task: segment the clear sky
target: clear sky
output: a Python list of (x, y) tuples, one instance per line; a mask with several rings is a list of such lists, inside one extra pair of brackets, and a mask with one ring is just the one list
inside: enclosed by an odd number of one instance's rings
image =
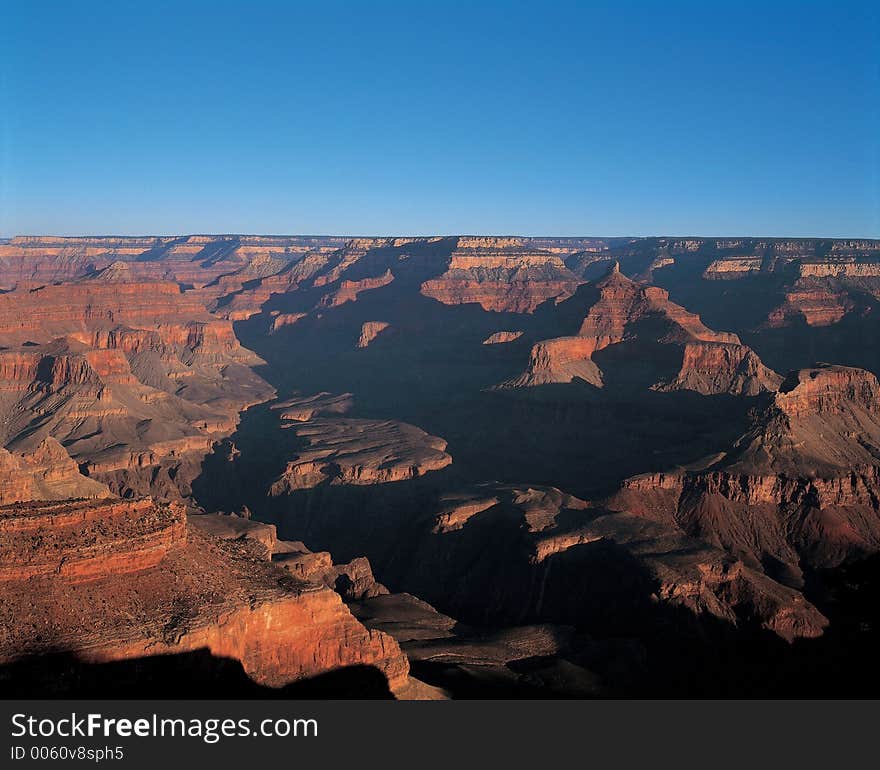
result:
[(880, 2), (673, 2), (382, 2), (87, 2), (0, 1), (0, 234), (159, 234), (211, 232), (374, 234), (496, 233), (578, 235), (646, 234), (880, 236)]

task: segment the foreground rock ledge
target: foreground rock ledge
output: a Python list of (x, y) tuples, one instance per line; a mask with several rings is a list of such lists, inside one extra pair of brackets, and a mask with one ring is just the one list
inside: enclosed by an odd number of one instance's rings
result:
[[(10, 506), (2, 509), (4, 583), (0, 598), (0, 666), (36, 656), (64, 652), (89, 665), (207, 649), (215, 657), (237, 660), (255, 684), (275, 688), (339, 668), (355, 665), (373, 666), (384, 674), (393, 693), (408, 687), (408, 662), (395, 641), (383, 632), (366, 630), (351, 614), (337, 593), (325, 586), (299, 580), (268, 562), (248, 542), (223, 540), (186, 528), (183, 506), (160, 506), (148, 500)], [(56, 570), (48, 559), (33, 558), (39, 538), (57, 537), (48, 530), (51, 522), (69, 530), (61, 540), (62, 558), (87, 563), (93, 552), (103, 552), (99, 570)], [(152, 537), (153, 546), (145, 551), (144, 543)]]

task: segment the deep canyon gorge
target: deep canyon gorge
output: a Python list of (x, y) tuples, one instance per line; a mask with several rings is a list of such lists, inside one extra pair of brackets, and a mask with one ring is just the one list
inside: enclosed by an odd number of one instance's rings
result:
[(875, 693), (880, 562), (880, 241), (860, 239), (395, 237), (192, 235), (168, 237), (17, 237), (0, 241), (0, 686), (7, 696), (389, 697), (393, 698), (863, 695)]

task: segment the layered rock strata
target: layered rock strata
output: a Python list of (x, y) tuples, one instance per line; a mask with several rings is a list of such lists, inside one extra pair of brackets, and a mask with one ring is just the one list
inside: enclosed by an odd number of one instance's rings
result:
[(717, 546), (686, 534), (675, 524), (628, 509), (615, 510), (603, 504), (586, 502), (550, 487), (485, 484), (442, 497), (433, 516), (396, 579), (418, 595), (440, 604), (466, 619), (493, 623), (554, 622), (618, 633), (649, 632), (652, 617), (683, 610), (694, 619), (712, 618), (732, 628), (757, 625), (786, 639), (821, 635), (828, 621), (798, 591), (771, 578)]
[[(182, 507), (140, 500), (19, 505), (0, 509), (4, 589), (0, 601), (0, 663), (8, 666), (47, 652), (74, 654), (82, 666), (129, 661), (129, 676), (147, 659), (206, 650), (217, 659), (235, 659), (254, 683), (271, 689), (347, 666), (370, 666), (383, 673), (392, 692), (408, 685), (408, 664), (395, 641), (381, 632), (367, 630), (351, 615), (336, 592), (321, 584), (297, 579), (254, 551), (249, 540), (216, 538), (186, 526)], [(52, 687), (63, 688), (66, 682), (53, 682)], [(0, 680), (8, 674), (0, 668)]]
[(58, 441), (51, 437), (46, 437), (36, 445), (32, 451), (12, 452), (0, 448), (0, 506), (24, 501), (57, 500), (72, 498), (100, 498), (113, 496), (107, 486), (82, 474), (77, 464)]
[(548, 300), (558, 301), (573, 294), (581, 280), (570, 271), (558, 254), (530, 248), (526, 238), (459, 238), (444, 273), (423, 283), (421, 293), (446, 304), (478, 303), (486, 311), (531, 313)]
[(118, 262), (74, 282), (22, 288), (0, 295), (0, 337), (5, 347), (0, 352), (0, 399), (6, 416), (0, 421), (0, 443), (14, 450), (31, 449), (45, 437), (57, 438), (85, 470), (121, 494), (187, 494), (189, 480), (198, 472), (198, 464), (216, 439), (234, 430), (240, 410), (270, 397), (273, 389), (249, 368), (261, 360), (240, 345), (229, 322), (214, 317), (192, 296), (182, 292), (176, 283), (135, 278), (130, 262)]
[(658, 287), (640, 285), (623, 275), (616, 263), (607, 276), (595, 285), (599, 296), (590, 307), (576, 335), (540, 341), (533, 346), (526, 370), (519, 376), (503, 383), (501, 387), (528, 387), (553, 383), (566, 383), (579, 379), (597, 387), (604, 387), (603, 374), (593, 358), (594, 354), (612, 346), (628, 342), (638, 342), (655, 346), (673, 346), (681, 350), (681, 362), (678, 373), (670, 378), (661, 377), (653, 386), (661, 390), (693, 390), (707, 395), (721, 393), (753, 395), (776, 388), (779, 376), (763, 364), (754, 352), (742, 343), (735, 334), (714, 331), (705, 326), (699, 317), (670, 301), (668, 292)]
[(272, 486), (270, 494), (279, 495), (302, 489), (311, 488), (323, 483), (362, 485), (380, 484), (411, 479), (448, 466), (453, 460), (446, 452), (446, 441), (441, 438), (429, 435), (416, 426), (398, 422), (347, 418), (319, 418), (290, 424), (298, 436), (306, 442), (306, 446), (287, 466)]
[(630, 479), (606, 504), (613, 509), (635, 513), (641, 517), (680, 527), (683, 531), (736, 555), (753, 568), (760, 568), (793, 586), (800, 586), (803, 567), (828, 568), (880, 551), (880, 388), (875, 377), (864, 371), (834, 365), (790, 373), (766, 408), (756, 416), (754, 426), (736, 442), (730, 451), (699, 469), (648, 474)]

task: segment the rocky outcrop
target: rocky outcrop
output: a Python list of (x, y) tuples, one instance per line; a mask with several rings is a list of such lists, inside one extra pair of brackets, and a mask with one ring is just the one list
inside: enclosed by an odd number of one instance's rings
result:
[(567, 383), (579, 378), (599, 388), (604, 385), (602, 372), (593, 359), (594, 354), (614, 345), (637, 342), (651, 346), (676, 346), (682, 349), (681, 368), (674, 377), (664, 378), (658, 373), (654, 388), (660, 390), (693, 390), (708, 395), (722, 393), (753, 395), (775, 387), (779, 377), (763, 364), (751, 349), (743, 345), (735, 334), (714, 331), (705, 326), (699, 317), (670, 301), (668, 292), (658, 287), (641, 285), (624, 276), (615, 262), (606, 277), (595, 285), (598, 297), (589, 308), (576, 336), (559, 337), (536, 343), (532, 348), (528, 365), (523, 374), (504, 383), (500, 387), (528, 387), (552, 383)]
[(799, 474), (814, 477), (847, 470), (876, 462), (880, 454), (880, 387), (874, 375), (860, 369), (834, 365), (821, 365), (815, 368), (795, 371), (786, 376), (770, 405), (760, 416), (754, 428), (739, 440), (728, 462), (738, 469), (783, 475)]
[(571, 295), (581, 282), (566, 266), (557, 254), (530, 248), (528, 239), (510, 238), (459, 238), (444, 273), (421, 284), (421, 293), (446, 304), (478, 303), (486, 311), (531, 313), (548, 300), (559, 300)]
[(782, 379), (777, 373), (765, 366), (754, 352), (746, 346), (739, 344), (712, 342), (694, 342), (684, 344), (681, 368), (675, 378), (666, 383), (659, 383), (654, 387), (658, 390), (690, 390), (705, 394), (723, 393), (752, 396), (777, 389)]
[(444, 468), (452, 462), (451, 456), (445, 452), (446, 443), (443, 439), (429, 435), (417, 427), (401, 422), (342, 418), (314, 418), (306, 422), (292, 423), (298, 437), (306, 442), (306, 447), (298, 453), (296, 458), (288, 462), (286, 468), (272, 486), (270, 493), (276, 496), (302, 489), (308, 489), (323, 483), (361, 485), (381, 484), (409, 479)]
[(383, 321), (369, 321), (363, 323), (357, 345), (358, 348), (366, 348), (383, 332), (390, 328), (390, 324)]
[(544, 340), (535, 344), (531, 349), (528, 366), (522, 374), (515, 378), (502, 384), (501, 387), (530, 387), (553, 383), (568, 383), (579, 379), (598, 387), (602, 387), (602, 378), (600, 369), (590, 358), (596, 350), (596, 340), (588, 337), (572, 336)]
[(651, 317), (658, 317), (665, 326), (659, 341), (666, 342), (686, 341), (690, 339), (737, 344), (740, 340), (733, 333), (715, 332), (704, 325), (699, 317), (670, 301), (668, 292), (661, 288), (653, 286), (641, 286), (623, 275), (616, 263), (604, 280), (596, 284), (600, 297), (589, 310), (579, 330), (579, 336), (595, 338), (597, 350), (622, 341), (631, 325)]
[(17, 503), (0, 509), (0, 581), (20, 581), (38, 577), (56, 577), (74, 581), (94, 580), (155, 567), (186, 540), (184, 508), (175, 504), (161, 504), (146, 499), (135, 501), (110, 500), (102, 501)]
[[(319, 583), (298, 580), (263, 557), (255, 556), (248, 540), (216, 538), (185, 526), (182, 507), (143, 500), (21, 505), (0, 509), (3, 591), (0, 597), (0, 663), (6, 665), (47, 652), (67, 651), (84, 664), (140, 660), (206, 649), (214, 656), (238, 661), (254, 684), (275, 688), (348, 665), (373, 666), (384, 674), (392, 691), (400, 691), (408, 685), (408, 665), (395, 640), (379, 631), (369, 631), (351, 615), (336, 592)], [(41, 694), (64, 693), (65, 682), (52, 681)]]
[(843, 286), (833, 280), (809, 278), (799, 280), (790, 288), (786, 290), (783, 303), (770, 313), (765, 323), (766, 328), (777, 328), (791, 325), (802, 321), (809, 326), (816, 327), (829, 326), (839, 322), (846, 314), (856, 309), (856, 303)]
[(321, 392), (313, 395), (296, 395), (286, 400), (272, 404), (271, 408), (278, 411), (280, 419), (291, 422), (306, 422), (317, 416), (346, 414), (353, 407), (353, 394), (347, 393), (336, 395), (325, 392)]
[(345, 564), (334, 564), (330, 553), (325, 551), (314, 553), (298, 541), (280, 541), (272, 556), (273, 563), (285, 569), (300, 579), (324, 584), (336, 591), (346, 601), (358, 601), (386, 594), (389, 590), (375, 579), (369, 561), (363, 557), (358, 557)]
[(389, 593), (387, 589), (375, 579), (369, 561), (361, 556), (345, 564), (334, 564), (329, 552), (312, 552), (302, 542), (278, 540), (276, 526), (251, 520), (238, 515), (212, 514), (197, 514), (189, 517), (190, 526), (214, 537), (226, 540), (243, 541), (255, 544), (264, 557), (301, 580), (324, 585), (336, 591), (345, 601), (357, 601)]
[(524, 332), (520, 331), (500, 331), (492, 334), (484, 340), (482, 344), (486, 345), (501, 344), (514, 341), (520, 338)]
[(806, 260), (799, 265), (798, 273), (800, 278), (820, 277), (840, 277), (844, 276), (854, 278), (880, 278), (880, 260), (874, 261), (862, 261), (844, 258), (840, 259), (818, 261)]
[(764, 265), (764, 259), (760, 256), (734, 256), (715, 260), (703, 271), (703, 278), (710, 280), (729, 280), (736, 279), (762, 272)]
[(275, 525), (255, 521), (244, 515), (217, 513), (193, 513), (188, 516), (188, 525), (211, 537), (224, 540), (243, 541), (255, 546), (255, 550), (265, 558), (270, 559), (279, 543)]
[(305, 313), (279, 313), (273, 317), (270, 329), (270, 333), (275, 333), (281, 328), (292, 325), (308, 315)]
[(355, 281), (342, 280), (334, 291), (324, 296), (321, 301), (323, 307), (336, 307), (346, 303), (356, 301), (360, 293), (386, 286), (395, 279), (390, 269), (379, 276)]
[(802, 566), (827, 568), (880, 551), (880, 388), (874, 376), (861, 370), (831, 366), (791, 373), (770, 403), (755, 419), (755, 425), (723, 456), (703, 468), (640, 476), (631, 479), (605, 504), (654, 521), (674, 524), (689, 534), (731, 552), (747, 564), (798, 588), (802, 581)]
[(59, 500), (70, 498), (96, 498), (111, 497), (111, 492), (106, 485), (82, 475), (77, 464), (58, 441), (51, 437), (45, 437), (30, 451), (12, 453), (0, 447), (0, 506), (24, 501)]

